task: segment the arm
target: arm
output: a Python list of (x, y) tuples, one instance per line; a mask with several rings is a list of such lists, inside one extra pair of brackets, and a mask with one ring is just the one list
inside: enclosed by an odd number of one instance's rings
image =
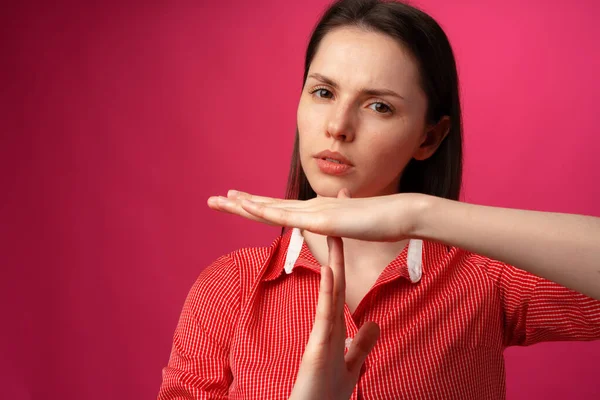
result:
[(409, 238), (420, 238), (440, 242), (465, 249), (506, 263), (594, 298), (600, 300), (600, 218), (585, 216), (518, 210), (473, 205), (420, 194), (398, 194), (378, 197), (350, 199), (342, 198), (317, 198), (305, 201), (271, 199), (239, 192), (230, 192), (227, 198), (213, 197), (207, 202), (212, 209), (235, 214), (260, 222), (303, 229), (319, 234), (371, 241), (397, 241)]
[(577, 341), (596, 340), (600, 339), (600, 302), (582, 294), (508, 264), (481, 255), (470, 253), (469, 262), (483, 269), (498, 289), (498, 298), (503, 311), (504, 329), (504, 346), (526, 346), (549, 341)]
[(586, 216), (508, 209), (474, 205), (427, 196), (422, 198), (421, 211), (417, 216), (411, 236), (440, 242), (462, 248), (515, 266), (533, 274), (547, 279), (596, 299), (600, 299), (600, 218)]

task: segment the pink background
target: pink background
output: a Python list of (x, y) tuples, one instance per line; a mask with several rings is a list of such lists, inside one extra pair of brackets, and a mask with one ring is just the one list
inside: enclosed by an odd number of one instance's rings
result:
[[(295, 124), (295, 110), (301, 83), (303, 55), (309, 32), (326, 2), (322, 1), (262, 1), (195, 2), (105, 3), (100, 7), (89, 2), (44, 2), (3, 5), (0, 41), (2, 48), (0, 155), (0, 253), (2, 269), (0, 300), (2, 311), (0, 382), (3, 399), (112, 399), (155, 398), (169, 354), (172, 336), (184, 298), (201, 269), (220, 255), (242, 246), (269, 244), (278, 230), (210, 211), (205, 205), (206, 197), (234, 188), (280, 197), (284, 192)], [(600, 215), (600, 135), (596, 116), (600, 102), (599, 7), (594, 1), (463, 1), (423, 0), (416, 2), (440, 21), (452, 40), (459, 64), (464, 100), (466, 151), (465, 200), (482, 204)], [(592, 343), (552, 343), (507, 351), (508, 399), (591, 399), (600, 396), (597, 361), (600, 357), (600, 342)]]

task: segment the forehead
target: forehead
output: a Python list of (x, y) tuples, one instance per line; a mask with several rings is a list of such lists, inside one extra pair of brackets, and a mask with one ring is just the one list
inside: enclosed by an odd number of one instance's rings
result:
[(370, 87), (385, 88), (404, 92), (418, 90), (418, 68), (411, 55), (397, 40), (385, 34), (352, 27), (342, 27), (334, 30), (325, 35), (311, 64), (309, 72), (316, 72), (334, 79), (342, 86)]

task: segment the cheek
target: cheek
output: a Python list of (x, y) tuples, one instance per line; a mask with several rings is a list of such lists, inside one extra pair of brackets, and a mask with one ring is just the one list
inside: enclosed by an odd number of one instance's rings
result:
[(297, 112), (297, 126), (299, 134), (299, 146), (301, 159), (308, 152), (311, 144), (317, 136), (320, 131), (320, 126), (321, 120), (318, 114), (314, 112), (307, 100), (301, 98)]
[(416, 147), (416, 141), (413, 135), (391, 135), (382, 135), (374, 137), (365, 145), (369, 150), (369, 158), (368, 162), (372, 169), (371, 173), (388, 176), (395, 176), (401, 172), (412, 157)]
[(311, 135), (314, 131), (319, 122), (319, 119), (310, 103), (310, 100), (303, 95), (301, 98), (297, 111), (297, 125), (300, 132), (303, 136)]

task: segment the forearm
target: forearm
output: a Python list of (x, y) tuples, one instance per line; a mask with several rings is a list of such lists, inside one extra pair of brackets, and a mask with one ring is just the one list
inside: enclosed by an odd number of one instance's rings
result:
[(415, 227), (414, 237), (436, 241), (465, 249), (509, 264), (587, 295), (600, 300), (600, 218), (586, 216), (500, 208), (474, 205), (427, 196), (424, 200)]

